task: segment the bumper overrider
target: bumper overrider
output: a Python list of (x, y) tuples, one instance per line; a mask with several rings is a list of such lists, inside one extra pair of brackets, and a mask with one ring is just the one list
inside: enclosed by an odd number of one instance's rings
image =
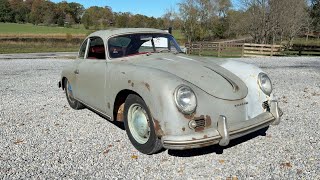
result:
[[(233, 124), (228, 123), (227, 117), (220, 115), (219, 119), (217, 123), (217, 130), (209, 129), (203, 132), (202, 131), (203, 138), (197, 138), (173, 136), (164, 136), (162, 139), (163, 147), (169, 149), (186, 149), (203, 147), (215, 144), (219, 144), (221, 146), (227, 146), (231, 140), (251, 133), (264, 128), (270, 125), (278, 125), (280, 122), (280, 118), (283, 114), (278, 106), (278, 102), (274, 100), (269, 101), (270, 112), (265, 112), (253, 118), (246, 121), (240, 122)], [(187, 139), (193, 139), (191, 140), (185, 140)]]

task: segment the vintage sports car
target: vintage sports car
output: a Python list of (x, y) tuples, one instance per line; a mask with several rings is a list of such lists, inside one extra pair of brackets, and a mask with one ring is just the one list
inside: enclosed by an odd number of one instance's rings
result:
[(123, 122), (128, 136), (134, 147), (142, 153), (151, 154), (158, 152), (163, 148), (172, 149), (185, 149), (202, 147), (217, 144), (224, 146), (228, 145), (230, 140), (267, 127), (279, 124), (282, 114), (272, 93), (272, 85), (268, 76), (260, 69), (253, 65), (227, 59), (222, 59), (188, 56), (183, 53), (172, 35), (162, 30), (150, 29), (130, 28), (132, 29), (114, 29), (94, 32), (85, 39), (80, 48), (77, 60), (62, 71), (61, 79), (58, 84), (65, 91), (68, 103), (73, 109), (81, 109), (86, 107), (101, 115), (111, 121), (118, 121)]

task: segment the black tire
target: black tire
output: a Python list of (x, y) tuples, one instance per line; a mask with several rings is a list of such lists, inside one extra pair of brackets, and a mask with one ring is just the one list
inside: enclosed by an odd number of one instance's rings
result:
[(84, 105), (75, 99), (74, 98), (72, 92), (72, 88), (70, 84), (69, 86), (69, 81), (66, 79), (65, 78), (64, 84), (64, 88), (67, 100), (71, 108), (75, 109), (76, 110), (84, 109), (85, 107)]
[[(152, 119), (152, 117), (148, 108), (144, 101), (143, 101), (141, 97), (140, 97), (136, 95), (132, 94), (127, 97), (127, 98), (125, 102), (124, 109), (124, 125), (126, 130), (127, 136), (128, 134), (129, 139), (135, 148), (139, 151), (145, 154), (153, 154), (158, 152), (163, 149), (163, 146), (160, 139), (157, 136), (155, 132), (154, 123)], [(133, 135), (129, 126), (128, 119), (129, 115), (130, 117), (132, 116), (128, 114), (131, 112), (131, 109), (129, 113), (129, 109), (133, 107), (134, 106), (140, 106), (141, 108), (146, 114), (149, 127), (148, 136), (147, 140), (145, 143), (141, 143), (136, 140)]]

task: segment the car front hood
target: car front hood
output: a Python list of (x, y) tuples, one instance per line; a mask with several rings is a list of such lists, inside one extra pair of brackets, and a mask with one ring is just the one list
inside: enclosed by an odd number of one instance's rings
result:
[(137, 59), (129, 62), (137, 66), (141, 66), (156, 69), (170, 73), (175, 75), (196, 86), (204, 91), (209, 94), (217, 98), (228, 100), (237, 100), (242, 99), (246, 97), (248, 93), (248, 89), (244, 82), (237, 76), (226, 69), (220, 66), (216, 63), (214, 61), (199, 57), (190, 57), (183, 55), (155, 54), (141, 59)]

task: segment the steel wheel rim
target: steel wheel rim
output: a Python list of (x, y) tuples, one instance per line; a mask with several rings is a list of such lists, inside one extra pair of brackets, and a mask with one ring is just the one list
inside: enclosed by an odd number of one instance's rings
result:
[(149, 119), (147, 114), (145, 110), (138, 104), (133, 104), (129, 107), (128, 114), (128, 124), (131, 134), (136, 141), (141, 144), (145, 144), (149, 140), (150, 134), (150, 130)]
[(67, 82), (66, 88), (67, 90), (67, 96), (70, 102), (73, 103), (75, 102), (72, 90), (72, 87), (70, 83), (69, 82), (68, 80)]

